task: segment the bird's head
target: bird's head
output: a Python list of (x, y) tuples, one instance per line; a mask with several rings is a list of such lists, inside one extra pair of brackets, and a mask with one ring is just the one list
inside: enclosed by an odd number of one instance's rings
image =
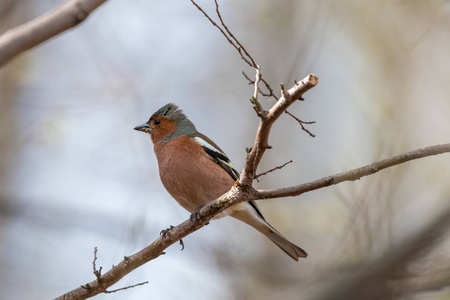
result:
[(175, 104), (169, 103), (162, 107), (152, 115), (147, 122), (134, 128), (136, 130), (149, 133), (154, 144), (159, 143), (164, 143), (176, 138), (179, 137), (195, 133), (196, 129), (194, 125)]

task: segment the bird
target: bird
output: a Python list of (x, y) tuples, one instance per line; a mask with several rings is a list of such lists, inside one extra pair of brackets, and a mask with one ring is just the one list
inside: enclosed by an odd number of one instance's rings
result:
[[(160, 179), (166, 190), (180, 205), (191, 213), (229, 191), (239, 178), (239, 174), (225, 153), (207, 136), (197, 131), (195, 126), (177, 105), (168, 103), (155, 112), (146, 123), (134, 127), (135, 130), (149, 134), (152, 141), (155, 155), (158, 163)], [(308, 254), (304, 250), (288, 240), (267, 222), (254, 201), (248, 201), (231, 206), (219, 214), (214, 218), (220, 218), (228, 215), (249, 225), (264, 235), (297, 262), (299, 258), (306, 258)]]

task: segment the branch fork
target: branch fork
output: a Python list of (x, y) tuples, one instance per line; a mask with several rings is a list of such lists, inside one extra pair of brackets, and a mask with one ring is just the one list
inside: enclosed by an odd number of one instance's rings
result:
[[(259, 116), (263, 113), (259, 104), (255, 99), (255, 94), (252, 99), (253, 99), (254, 108), (260, 118), (260, 121), (253, 147), (251, 149), (247, 157), (243, 172), (241, 174), (239, 181), (240, 185), (248, 188), (252, 186), (252, 183), (255, 177), (255, 173), (265, 151), (269, 146), (268, 139), (272, 125), (289, 106), (296, 100), (301, 99), (303, 94), (313, 87), (318, 84), (318, 79), (314, 74), (310, 74), (299, 83), (296, 84), (286, 92), (283, 85), (281, 85), (282, 95), (270, 110), (264, 112), (264, 117)], [(256, 69), (257, 77), (260, 76), (259, 69)], [(255, 92), (258, 88), (257, 83), (255, 80)]]

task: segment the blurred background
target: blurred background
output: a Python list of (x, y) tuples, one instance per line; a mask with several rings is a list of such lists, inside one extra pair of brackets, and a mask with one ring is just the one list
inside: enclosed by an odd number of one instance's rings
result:
[[(253, 78), (255, 72), (244, 64), (237, 52), (189, 1), (114, 0), (100, 7), (83, 24), (14, 59), (0, 70), (0, 299), (51, 299), (92, 280), (93, 247), (99, 247), (97, 264), (105, 270), (154, 241), (162, 230), (190, 217), (168, 194), (161, 184), (150, 138), (132, 128), (148, 120), (151, 114), (169, 101), (179, 105), (202, 133), (214, 139), (241, 171), (245, 157), (245, 148), (252, 145), (258, 120), (249, 102), (253, 89), (241, 74), (243, 70)], [(307, 126), (317, 137), (310, 138), (291, 117), (284, 115), (274, 126), (270, 139), (273, 149), (267, 152), (260, 167), (260, 173), (292, 159), (294, 163), (261, 178), (258, 188), (277, 188), (303, 183), (414, 149), (450, 141), (450, 1), (383, 1), (223, 0), (220, 7), (225, 22), (261, 67), (263, 76), (276, 91), (281, 81), (287, 86), (313, 72), (319, 77), (319, 85), (304, 95), (305, 101), (295, 103), (289, 110), (302, 120), (318, 122)], [(268, 221), (288, 238), (306, 250), (310, 256), (296, 263), (259, 233), (234, 219), (219, 219), (184, 239), (185, 249), (176, 244), (167, 249), (166, 254), (131, 273), (112, 288), (150, 281), (147, 285), (109, 295), (101, 294), (95, 299), (313, 299), (450, 299), (450, 240), (446, 231), (450, 197), (450, 158), (448, 154), (407, 163), (364, 178), (295, 197), (257, 202)], [(39, 16), (63, 2), (54, 0), (0, 0), (0, 33)], [(199, 0), (199, 4), (213, 16), (214, 1)], [(261, 102), (267, 109), (275, 102), (261, 98)]]

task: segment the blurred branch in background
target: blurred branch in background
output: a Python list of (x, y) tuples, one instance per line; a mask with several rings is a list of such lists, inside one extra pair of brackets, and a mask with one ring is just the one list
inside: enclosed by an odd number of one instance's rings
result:
[(91, 12), (108, 0), (69, 0), (60, 6), (40, 17), (22, 25), (7, 31), (0, 36), (0, 67), (7, 63), (11, 59), (17, 55), (40, 44), (57, 35), (79, 24), (87, 18)]
[(418, 273), (411, 269), (411, 265), (424, 257), (449, 233), (450, 225), (450, 206), (445, 210), (441, 211), (430, 223), (424, 226), (417, 232), (410, 235), (405, 241), (401, 241), (389, 249), (384, 254), (370, 262), (366, 263), (363, 267), (359, 266), (354, 269), (350, 268), (338, 275), (345, 278), (335, 280), (333, 285), (330, 288), (323, 291), (323, 296), (318, 296), (316, 299), (330, 300), (335, 299), (363, 299), (367, 300), (388, 299), (393, 299), (404, 296), (410, 297), (419, 293), (446, 288), (450, 288), (450, 283), (444, 279), (449, 279), (450, 273), (443, 277), (439, 277), (434, 281), (424, 283), (420, 279), (412, 284), (407, 282), (416, 276), (413, 275)]
[[(14, 144), (6, 142), (11, 140), (12, 133), (7, 129), (15, 126), (15, 120), (13, 114), (15, 98), (18, 92), (17, 88), (16, 75), (13, 68), (8, 68), (1, 72), (0, 73), (0, 154), (0, 182), (6, 182), (6, 179), (10, 170), (10, 164), (9, 155), (14, 152)], [(14, 7), (16, 3), (15, 1), (0, 1), (0, 31), (9, 26), (12, 18), (10, 12)], [(0, 205), (5, 205), (6, 201), (2, 197), (0, 200)], [(6, 188), (4, 184), (0, 185), (0, 189), (4, 189)], [(3, 208), (0, 212), (4, 212)]]

